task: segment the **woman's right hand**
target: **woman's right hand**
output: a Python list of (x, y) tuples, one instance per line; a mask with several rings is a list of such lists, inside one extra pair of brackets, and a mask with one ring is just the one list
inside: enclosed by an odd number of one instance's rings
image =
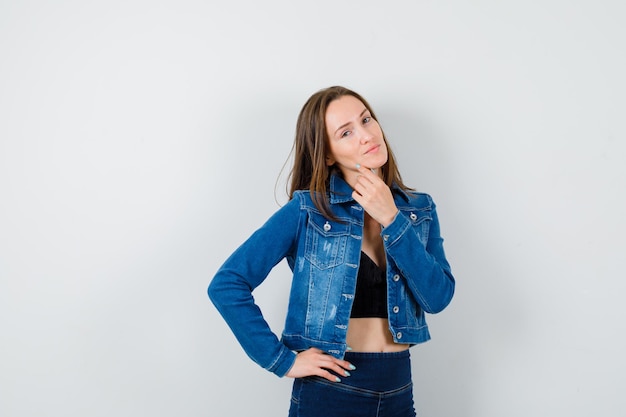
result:
[(338, 359), (316, 348), (308, 348), (310, 349), (298, 353), (294, 364), (286, 375), (287, 377), (298, 378), (309, 376), (319, 376), (333, 382), (340, 382), (339, 378), (329, 371), (334, 371), (337, 375), (350, 376), (349, 370), (353, 370), (356, 368), (347, 361)]

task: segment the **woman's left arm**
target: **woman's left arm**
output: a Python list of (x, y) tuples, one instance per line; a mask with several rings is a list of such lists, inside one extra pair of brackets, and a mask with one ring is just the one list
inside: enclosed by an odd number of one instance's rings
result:
[[(427, 198), (430, 204), (429, 219), (412, 218), (400, 210), (390, 224), (383, 228), (381, 232), (386, 252), (404, 278), (410, 291), (424, 310), (429, 313), (436, 313), (442, 311), (450, 302), (454, 294), (455, 282), (450, 266), (445, 256), (436, 207), (430, 196), (424, 194), (423, 198)], [(422, 222), (428, 222), (427, 240), (425, 245), (420, 234), (423, 230)], [(417, 221), (417, 228), (413, 225)]]
[[(449, 304), (454, 292), (455, 282), (445, 256), (435, 204), (429, 195), (421, 194), (419, 198), (427, 199), (419, 204), (419, 211), (429, 214), (429, 216), (415, 217), (405, 214), (397, 207), (392, 191), (377, 175), (363, 167), (358, 167), (359, 174), (354, 185), (353, 198), (362, 205), (369, 215), (383, 227), (381, 233), (386, 252), (407, 282), (408, 288), (425, 312), (436, 313), (442, 310)], [(424, 236), (420, 236), (421, 231), (427, 233), (427, 242), (421, 243)], [(423, 231), (423, 222), (429, 222), (427, 230)]]

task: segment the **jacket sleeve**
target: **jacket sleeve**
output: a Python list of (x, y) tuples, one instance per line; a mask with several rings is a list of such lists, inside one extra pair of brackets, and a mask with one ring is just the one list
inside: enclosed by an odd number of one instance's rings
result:
[(401, 209), (391, 224), (384, 228), (381, 233), (387, 254), (393, 261), (406, 281), (407, 288), (425, 312), (432, 313), (437, 313), (443, 310), (449, 303), (453, 297), (455, 286), (455, 281), (452, 275), (450, 266), (445, 256), (436, 207), (430, 196), (426, 196), (431, 204), (429, 232), (426, 244), (421, 243), (419, 232), (413, 226), (412, 221)]
[(252, 291), (263, 282), (272, 269), (276, 265), (293, 250), (296, 245), (300, 212), (298, 198), (294, 198), (280, 209), (259, 229), (252, 234), (225, 262), (219, 269), (208, 287), (208, 295), (231, 329), (247, 355), (259, 365), (280, 377), (284, 376), (294, 363), (296, 354), (287, 348), (270, 329), (252, 295)]

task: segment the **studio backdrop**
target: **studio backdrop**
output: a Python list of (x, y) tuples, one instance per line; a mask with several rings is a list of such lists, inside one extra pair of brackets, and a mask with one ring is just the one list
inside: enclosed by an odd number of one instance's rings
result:
[[(309, 95), (329, 85), (343, 85), (359, 92), (371, 103), (395, 153), (405, 182), (436, 199), (448, 260), (458, 283), (449, 308), (428, 318), (433, 340), (412, 349), (417, 415), (433, 417), (621, 416), (626, 406), (624, 312), (625, 276), (626, 84), (625, 3), (617, 0), (439, 1), (258, 1), (134, 0), (85, 1), (3, 0), (0, 4), (0, 415), (5, 417), (286, 416), (292, 380), (274, 376), (249, 360), (207, 297), (206, 288), (222, 261), (287, 200), (285, 185), (297, 114)], [(283, 261), (254, 294), (274, 332), (282, 331), (291, 276)]]

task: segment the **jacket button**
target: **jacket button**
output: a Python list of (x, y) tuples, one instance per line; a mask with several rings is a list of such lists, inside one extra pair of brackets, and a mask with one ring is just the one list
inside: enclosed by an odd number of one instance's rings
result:
[(328, 232), (329, 231), (331, 230), (331, 224), (330, 226), (329, 222), (326, 222), (323, 227), (324, 231)]
[(397, 332), (396, 337), (398, 338), (396, 339), (401, 339), (402, 337), (402, 332)]
[(397, 273), (396, 275), (393, 276), (393, 279), (395, 282), (399, 281), (400, 277)]
[(388, 241), (389, 237), (389, 235), (383, 235), (383, 239), (384, 241)]
[(393, 309), (393, 313), (397, 313), (399, 312), (399, 308), (398, 306), (394, 306)]
[(416, 215), (413, 213), (410, 214), (410, 218), (414, 223), (417, 219), (417, 215)]

